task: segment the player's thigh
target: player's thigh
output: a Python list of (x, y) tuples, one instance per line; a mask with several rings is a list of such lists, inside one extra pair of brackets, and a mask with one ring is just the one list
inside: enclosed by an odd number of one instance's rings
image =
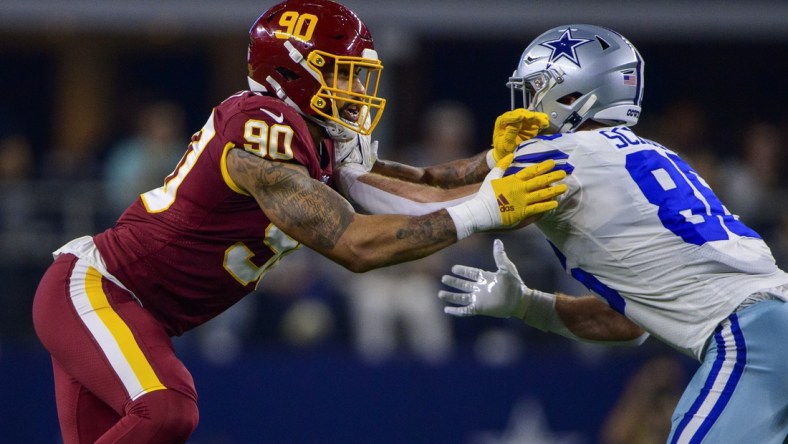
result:
[(83, 261), (68, 255), (59, 258), (43, 277), (34, 301), (34, 325), (41, 341), (67, 374), (120, 414), (128, 402), (154, 390), (173, 389), (197, 399), (191, 375), (175, 354), (170, 340), (161, 324), (134, 300), (131, 294), (102, 277), (91, 267)]
[(781, 400), (784, 406), (788, 409), (788, 378), (785, 373), (788, 368), (788, 349), (785, 345), (788, 338), (788, 302), (773, 300), (767, 300), (759, 303), (743, 311), (740, 318), (745, 338), (749, 338), (747, 343), (748, 357), (748, 371), (754, 372), (765, 380), (764, 385), (768, 386), (768, 392), (782, 395)]
[(784, 370), (788, 365), (788, 354), (782, 344), (788, 335), (788, 304), (777, 301), (764, 301), (740, 312), (722, 324), (724, 328), (716, 333), (702, 365), (694, 376), (681, 399), (673, 416), (672, 442), (699, 442), (722, 443), (754, 442), (782, 444), (788, 435), (788, 383)]
[(770, 300), (761, 302), (737, 313), (745, 354), (742, 358), (744, 365), (740, 380), (731, 394), (729, 405), (720, 416), (721, 427), (713, 442), (719, 442), (732, 436), (740, 436), (742, 442), (750, 442), (784, 444), (788, 434), (788, 379), (785, 374), (788, 367), (788, 350), (785, 346), (785, 342), (788, 337), (788, 303)]

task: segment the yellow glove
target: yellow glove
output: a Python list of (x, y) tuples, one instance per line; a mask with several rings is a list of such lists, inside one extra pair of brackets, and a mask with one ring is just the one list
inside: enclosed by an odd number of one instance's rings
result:
[(504, 113), (497, 117), (494, 128), (491, 155), (492, 159), (489, 159), (490, 155), (488, 155), (488, 163), (491, 167), (508, 154), (513, 152), (522, 142), (530, 139), (536, 136), (540, 130), (549, 127), (549, 117), (544, 113), (527, 110), (523, 108), (519, 108)]
[(514, 174), (491, 181), (492, 188), (497, 198), (502, 224), (507, 227), (515, 225), (527, 218), (549, 211), (557, 207), (558, 203), (555, 199), (558, 195), (563, 194), (567, 188), (565, 184), (551, 185), (567, 176), (564, 170), (551, 171), (555, 166), (555, 160), (547, 160), (523, 169)]
[(539, 164), (531, 166), (507, 177), (503, 177), (505, 168), (511, 163), (514, 154), (509, 154), (498, 162), (486, 177), (475, 196), (456, 205), (446, 208), (456, 227), (458, 241), (476, 232), (513, 227), (529, 217), (554, 209), (557, 205), (556, 197), (566, 191), (566, 184), (551, 185), (555, 182), (564, 178), (566, 174), (563, 170), (551, 171), (555, 165), (555, 161), (547, 160)]

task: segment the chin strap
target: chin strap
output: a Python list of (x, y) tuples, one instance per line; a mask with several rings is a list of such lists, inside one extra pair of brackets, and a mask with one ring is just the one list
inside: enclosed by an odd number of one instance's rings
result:
[(321, 74), (317, 71), (309, 64), (307, 60), (290, 41), (285, 41), (284, 44), (285, 48), (288, 50), (288, 54), (292, 61), (298, 64), (306, 71), (316, 80), (322, 83), (322, 78)]
[(263, 85), (251, 78), (251, 77), (247, 76), (248, 86), (249, 84), (250, 91), (267, 93), (268, 89)]
[(570, 132), (574, 130), (584, 121), (583, 117), (588, 111), (597, 101), (597, 95), (591, 94), (583, 105), (578, 110), (574, 112), (564, 121), (563, 125), (559, 128), (558, 133)]

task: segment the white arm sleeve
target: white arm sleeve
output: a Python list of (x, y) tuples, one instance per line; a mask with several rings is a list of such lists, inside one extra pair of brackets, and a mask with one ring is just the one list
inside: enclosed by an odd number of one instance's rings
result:
[(376, 187), (360, 181), (360, 177), (368, 173), (362, 169), (348, 165), (338, 169), (338, 182), (341, 193), (359, 209), (370, 214), (398, 214), (414, 216), (427, 214), (460, 203), (473, 197), (473, 194), (461, 198), (440, 202), (418, 202)]

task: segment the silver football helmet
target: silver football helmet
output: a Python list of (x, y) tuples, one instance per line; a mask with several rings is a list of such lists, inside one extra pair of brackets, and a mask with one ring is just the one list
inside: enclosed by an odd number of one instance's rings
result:
[(507, 84), (511, 91), (512, 109), (521, 107), (546, 113), (549, 117), (550, 127), (544, 132), (551, 133), (572, 132), (588, 119), (611, 125), (636, 125), (640, 114), (644, 82), (643, 72), (644, 62), (635, 47), (623, 36), (607, 28), (584, 24), (574, 24), (551, 29), (536, 38), (524, 51), (516, 69)]

